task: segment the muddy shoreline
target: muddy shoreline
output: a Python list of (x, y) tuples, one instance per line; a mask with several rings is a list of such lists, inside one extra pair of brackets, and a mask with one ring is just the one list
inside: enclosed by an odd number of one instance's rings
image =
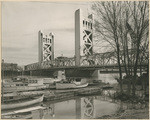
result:
[(103, 116), (95, 119), (149, 119), (149, 107), (145, 107), (147, 108), (135, 109), (131, 109), (123, 110), (115, 114)]
[[(125, 104), (125, 106), (129, 106), (127, 108), (123, 108), (119, 111), (114, 114), (110, 115), (106, 115), (95, 119), (149, 119), (149, 96), (146, 97), (142, 94), (144, 93), (142, 89), (141, 91), (141, 86), (137, 85), (136, 88), (137, 92), (136, 90), (137, 99), (134, 98), (132, 101), (130, 99), (125, 101), (121, 101), (121, 100), (119, 101), (123, 103), (121, 104)], [(113, 90), (118, 91), (119, 91), (119, 84), (118, 86), (117, 84), (113, 86)], [(124, 91), (127, 91), (127, 87), (124, 83), (123, 87)], [(141, 99), (142, 100), (140, 103), (138, 99)], [(149, 90), (146, 91), (149, 92)], [(145, 98), (142, 97), (144, 96)]]

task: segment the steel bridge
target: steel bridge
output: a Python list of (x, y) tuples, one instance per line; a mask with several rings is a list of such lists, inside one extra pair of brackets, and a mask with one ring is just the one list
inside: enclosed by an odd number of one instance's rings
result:
[[(59, 57), (52, 61), (47, 61), (39, 62), (31, 64), (25, 66), (25, 71), (29, 71), (42, 70), (47, 69), (51, 70), (68, 69), (100, 69), (118, 69), (118, 65), (116, 52), (108, 52), (104, 53), (97, 53), (92, 55), (86, 56), (81, 56), (80, 61), (80, 66), (76, 66), (75, 63), (75, 57), (70, 58), (64, 57)], [(139, 62), (138, 66), (142, 66), (140, 67), (144, 68), (148, 67), (149, 61), (149, 53), (147, 52), (144, 53), (140, 52), (140, 56), (142, 56), (142, 60), (141, 63)], [(135, 51), (136, 50), (129, 50), (130, 57), (135, 57), (133, 56)], [(120, 55), (121, 61), (123, 58), (123, 51), (120, 51)], [(129, 64), (129, 67), (133, 67), (133, 65), (131, 64)], [(124, 63), (121, 63), (121, 66), (124, 67)]]
[[(25, 66), (25, 71), (41, 71), (48, 70), (48, 72), (51, 70), (56, 71), (54, 70), (67, 69), (73, 69), (71, 70), (77, 69), (78, 71), (83, 70), (87, 70), (87, 71), (98, 69), (118, 69), (118, 67), (117, 56), (116, 51), (101, 53), (93, 53), (93, 26), (93, 21), (94, 19), (92, 14), (87, 16), (88, 17), (83, 16), (82, 12), (83, 11), (79, 9), (75, 11), (75, 57), (70, 58), (66, 57), (58, 57), (54, 59), (54, 37), (50, 32), (50, 35), (46, 36), (40, 31), (39, 34), (39, 62), (31, 64)], [(140, 51), (140, 55), (138, 63), (138, 67), (139, 66), (144, 68), (148, 66), (149, 62), (149, 54), (148, 52)], [(129, 67), (133, 67), (132, 61), (135, 57), (136, 50), (130, 49), (128, 53), (131, 60), (129, 61), (130, 63)], [(120, 49), (120, 56), (121, 64), (122, 68), (123, 68), (125, 64), (123, 63), (124, 59), (124, 51)]]

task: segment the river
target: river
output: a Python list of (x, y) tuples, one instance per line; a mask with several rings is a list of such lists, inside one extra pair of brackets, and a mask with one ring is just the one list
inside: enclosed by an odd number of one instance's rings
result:
[[(98, 118), (107, 115), (111, 115), (116, 113), (122, 109), (129, 107), (131, 105), (123, 105), (122, 102), (115, 101), (115, 100), (109, 97), (109, 94), (114, 92), (116, 91), (110, 90), (104, 90), (102, 94), (93, 96), (79, 96), (69, 100), (65, 100), (60, 102), (54, 101), (47, 101), (42, 103), (42, 107), (43, 106), (46, 108), (44, 109), (36, 110), (28, 112), (28, 113), (30, 117), (28, 118), (37, 119), (87, 119)], [(104, 82), (112, 84), (117, 83), (115, 79), (114, 80), (114, 76), (116, 76), (116, 74), (102, 74), (101, 76), (101, 80)]]
[(119, 109), (120, 107), (118, 103), (113, 102), (113, 100), (102, 96), (90, 96), (86, 97), (80, 97), (65, 101), (53, 103), (49, 102), (45, 102), (42, 104), (48, 108), (44, 110), (43, 111), (39, 110), (36, 112), (32, 112), (33, 116), (33, 119), (37, 119), (41, 116), (44, 119), (86, 119), (97, 118), (106, 115), (110, 115), (116, 113)]

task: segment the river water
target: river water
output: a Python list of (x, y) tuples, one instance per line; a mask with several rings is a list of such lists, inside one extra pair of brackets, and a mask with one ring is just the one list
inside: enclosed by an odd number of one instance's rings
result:
[[(112, 100), (109, 96), (110, 92), (111, 94), (116, 91), (110, 90), (104, 90), (102, 95), (88, 96), (77, 97), (72, 99), (59, 102), (53, 101), (53, 102), (51, 101), (43, 102), (42, 105), (47, 108), (44, 109), (36, 110), (29, 112), (28, 113), (32, 119), (87, 119), (98, 118), (107, 115), (111, 115), (116, 113), (122, 109), (122, 107), (123, 107), (121, 102), (118, 102), (113, 99)], [(104, 74), (102, 75), (101, 76), (101, 80), (104, 82), (112, 84), (117, 83), (115, 79), (114, 80), (114, 76), (116, 76), (116, 74)], [(126, 105), (125, 107), (127, 107)]]
[(120, 104), (117, 103), (113, 100), (108, 97), (100, 96), (89, 96), (85, 97), (78, 97), (70, 100), (59, 102), (43, 102), (43, 106), (46, 106), (46, 109), (42, 110), (38, 110), (32, 111), (31, 112), (32, 119), (88, 119), (97, 118), (106, 115), (110, 115), (116, 113), (120, 108)]
[(111, 94), (115, 92), (116, 91), (110, 90), (104, 90), (102, 94), (101, 95), (91, 96), (81, 97), (77, 97), (72, 99), (59, 102), (54, 102), (56, 101), (50, 102), (52, 101), (43, 102), (43, 106), (46, 106), (46, 109), (42, 110), (39, 110), (31, 111), (31, 113), (30, 113), (32, 117), (30, 118), (35, 119), (90, 119), (99, 118), (103, 116), (112, 115), (127, 109), (139, 109), (139, 107), (144, 107), (141, 105), (128, 103), (124, 103), (120, 101), (115, 100), (109, 97), (109, 94)]

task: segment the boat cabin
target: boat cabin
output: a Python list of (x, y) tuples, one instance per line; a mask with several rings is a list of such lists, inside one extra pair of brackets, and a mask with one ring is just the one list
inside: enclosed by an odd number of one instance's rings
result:
[[(43, 85), (43, 80), (42, 79), (32, 78), (21, 77), (17, 77), (12, 79), (13, 81), (14, 82), (10, 84), (13, 85), (14, 87), (14, 85), (17, 86), (36, 86)], [(12, 87), (10, 85), (8, 86)]]
[(29, 79), (28, 82), (28, 86), (36, 86), (43, 85), (43, 79)]

